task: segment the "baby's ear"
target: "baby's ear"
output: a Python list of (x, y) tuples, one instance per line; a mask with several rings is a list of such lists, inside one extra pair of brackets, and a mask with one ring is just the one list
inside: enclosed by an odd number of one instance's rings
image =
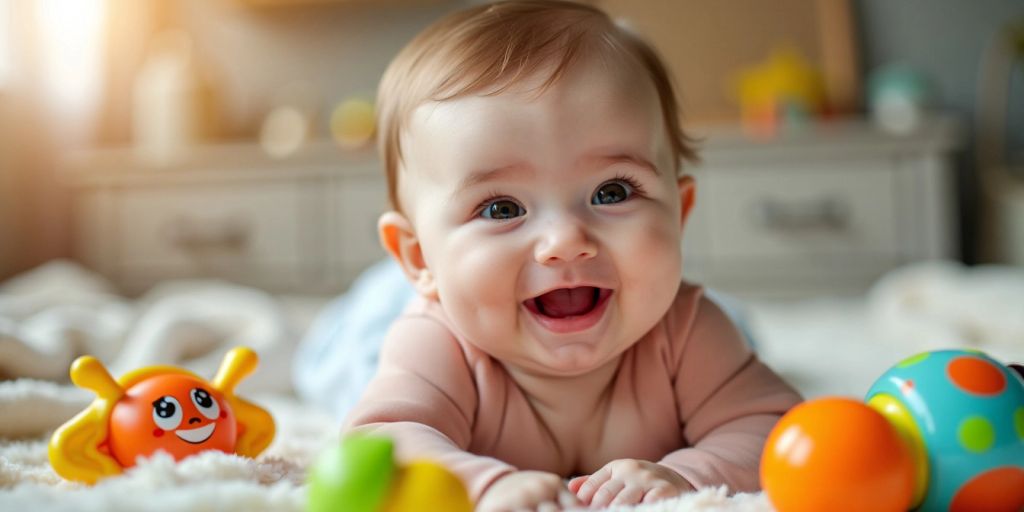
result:
[(680, 195), (681, 215), (681, 226), (685, 226), (685, 223), (695, 203), (695, 198), (696, 186), (695, 181), (691, 175), (682, 175), (677, 181), (678, 191)]
[(427, 267), (424, 260), (420, 243), (411, 222), (402, 214), (396, 211), (390, 211), (381, 215), (378, 221), (378, 234), (383, 247), (401, 267), (409, 280), (420, 294), (426, 298), (437, 299), (436, 283), (431, 272)]

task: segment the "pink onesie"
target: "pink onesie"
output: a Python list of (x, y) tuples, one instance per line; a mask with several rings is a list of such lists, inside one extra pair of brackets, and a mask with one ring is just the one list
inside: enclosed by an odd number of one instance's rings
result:
[[(696, 287), (683, 282), (670, 309), (655, 327), (622, 354), (610, 379), (599, 385), (604, 389), (580, 393), (581, 403), (527, 395), (501, 364), (456, 334), (439, 303), (418, 298), (392, 326), (384, 343), (378, 372), (348, 419), (346, 428), (394, 437), (400, 459), (428, 457), (442, 463), (462, 478), (475, 501), (497, 477), (515, 470), (544, 470), (565, 477), (592, 473), (612, 460), (626, 458), (656, 461), (677, 471), (697, 488), (725, 484), (734, 492), (759, 490), (758, 464), (765, 437), (782, 414), (801, 400), (798, 394), (755, 357), (727, 316)], [(565, 379), (563, 392), (587, 384), (586, 379)]]

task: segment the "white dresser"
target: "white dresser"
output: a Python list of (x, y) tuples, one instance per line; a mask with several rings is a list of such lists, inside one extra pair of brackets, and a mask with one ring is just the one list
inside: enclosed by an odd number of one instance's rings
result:
[(296, 155), (283, 159), (271, 159), (255, 144), (218, 145), (195, 148), (187, 160), (177, 165), (155, 168), (138, 161), (131, 150), (121, 149), (88, 152), (69, 162), (64, 178), (74, 190), (75, 257), (114, 281), (126, 293), (140, 293), (159, 281), (171, 278), (221, 278), (274, 291), (316, 293), (332, 293), (343, 289), (358, 272), (384, 255), (377, 242), (376, 221), (387, 201), (377, 161), (370, 153), (345, 153), (329, 142), (311, 144)]
[(769, 141), (754, 139), (737, 130), (707, 131), (695, 134), (702, 138), (702, 163), (692, 171), (697, 177), (697, 204), (684, 238), (685, 272), (690, 278), (736, 294), (752, 296), (799, 296), (817, 293), (842, 294), (863, 291), (884, 272), (905, 263), (922, 259), (955, 258), (958, 254), (958, 210), (955, 195), (954, 156), (961, 146), (962, 136), (959, 125), (951, 118), (935, 117), (914, 132), (899, 136), (883, 133), (865, 120), (837, 121), (810, 129), (785, 131)]
[[(887, 270), (913, 260), (956, 256), (957, 232), (951, 157), (961, 139), (956, 123), (946, 118), (933, 120), (916, 133), (898, 138), (880, 133), (863, 121), (838, 122), (815, 131), (787, 133), (771, 141), (753, 141), (735, 130), (702, 133), (702, 165), (694, 171), (698, 184), (697, 205), (684, 237), (685, 273), (690, 278), (739, 295), (798, 296), (816, 292), (843, 293), (861, 291)], [(91, 152), (70, 163), (64, 175), (74, 191), (76, 257), (119, 284), (126, 293), (139, 293), (164, 278), (218, 277), (275, 291), (331, 293), (341, 290), (364, 268), (384, 255), (376, 238), (376, 219), (385, 206), (385, 187), (378, 160), (370, 153), (345, 153), (326, 142), (310, 145), (292, 158), (276, 160), (266, 156), (256, 144), (223, 145), (198, 148), (186, 163), (156, 170), (137, 161), (128, 149)]]

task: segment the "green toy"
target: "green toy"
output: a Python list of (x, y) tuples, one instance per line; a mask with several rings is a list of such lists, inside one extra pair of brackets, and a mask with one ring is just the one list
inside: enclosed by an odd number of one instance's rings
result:
[(320, 456), (309, 474), (307, 512), (345, 511), (350, 512), (411, 512), (423, 510), (436, 510), (450, 512), (472, 512), (473, 506), (462, 482), (443, 467), (431, 461), (413, 461), (399, 468), (394, 461), (394, 445), (390, 439), (376, 436), (357, 435), (346, 438)]

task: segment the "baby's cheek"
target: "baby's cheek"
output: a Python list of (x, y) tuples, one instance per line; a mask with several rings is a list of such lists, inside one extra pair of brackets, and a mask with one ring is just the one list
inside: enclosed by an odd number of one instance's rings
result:
[(512, 292), (511, 283), (517, 269), (508, 252), (502, 251), (498, 245), (482, 242), (478, 245), (467, 248), (463, 255), (453, 255), (448, 264), (451, 268), (450, 276), (457, 284), (460, 293), (472, 296), (474, 301), (481, 305), (485, 305), (500, 302), (503, 297), (507, 299), (507, 294)]
[(491, 332), (495, 329), (508, 329), (509, 325), (504, 325), (512, 311), (508, 306), (515, 301), (514, 283), (520, 269), (511, 257), (511, 251), (503, 250), (499, 244), (485, 241), (478, 244), (468, 244), (460, 251), (449, 254), (445, 262), (446, 270), (440, 277), (441, 299), (450, 315), (467, 331)]
[(650, 223), (642, 229), (637, 230), (629, 246), (628, 255), (617, 263), (623, 280), (623, 288), (632, 298), (642, 298), (643, 304), (636, 305), (640, 310), (652, 313), (659, 310), (662, 302), (666, 307), (675, 295), (681, 275), (682, 264), (680, 242), (678, 234), (663, 223)]
[(637, 262), (636, 271), (649, 274), (651, 278), (664, 279), (671, 277), (665, 274), (671, 272), (678, 272), (681, 266), (681, 236), (674, 226), (666, 222), (653, 222), (646, 225), (644, 229), (637, 231), (637, 237), (631, 245), (634, 256), (633, 261)]

